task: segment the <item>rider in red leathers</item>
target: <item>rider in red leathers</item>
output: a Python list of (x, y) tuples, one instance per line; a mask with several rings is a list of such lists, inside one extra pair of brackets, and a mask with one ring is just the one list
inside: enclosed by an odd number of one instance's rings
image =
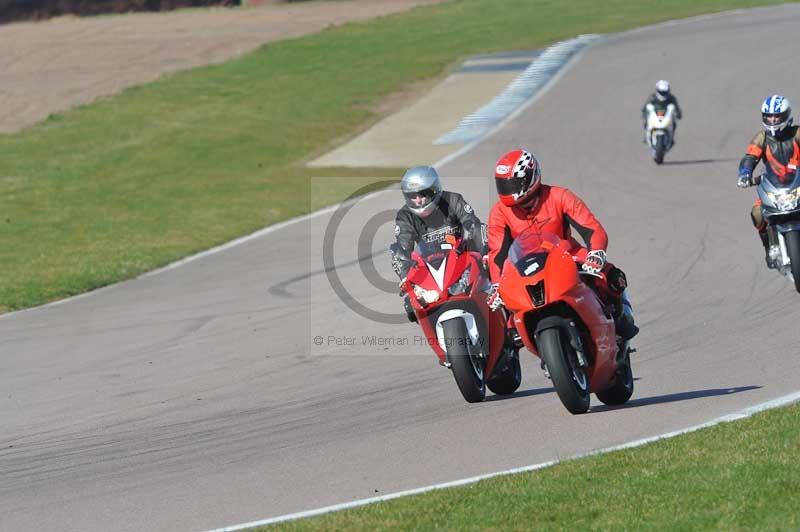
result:
[[(602, 300), (613, 307), (617, 334), (626, 339), (632, 338), (638, 333), (625, 292), (627, 281), (624, 273), (605, 259), (608, 237), (606, 231), (582, 200), (566, 188), (541, 184), (540, 164), (532, 153), (523, 149), (518, 149), (507, 153), (498, 160), (495, 169), (495, 179), (500, 200), (491, 209), (488, 224), (488, 257), (490, 277), (493, 284), (488, 301), (493, 310), (502, 305), (497, 289), (503, 265), (512, 241), (527, 228), (534, 227), (543, 232), (548, 232), (570, 242), (572, 255), (581, 265), (583, 270), (592, 273), (604, 272), (606, 280), (596, 279), (595, 288)], [(586, 243), (586, 247), (580, 245), (571, 234), (573, 228)]]

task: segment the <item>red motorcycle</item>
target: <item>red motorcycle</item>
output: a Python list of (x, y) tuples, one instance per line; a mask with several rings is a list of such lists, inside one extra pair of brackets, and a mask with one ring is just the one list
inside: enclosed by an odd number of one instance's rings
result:
[(573, 414), (585, 413), (590, 407), (590, 393), (595, 393), (602, 403), (613, 405), (625, 404), (632, 395), (634, 384), (630, 361), (631, 350), (629, 342), (616, 335), (611, 310), (591, 287), (595, 278), (604, 274), (589, 274), (580, 270), (571, 253), (568, 242), (550, 233), (540, 233), (533, 229), (522, 233), (511, 245), (500, 281), (499, 292), (506, 307), (514, 313), (514, 323), (525, 346), (542, 360), (561, 402)]
[(450, 235), (444, 242), (418, 244), (411, 258), (417, 262), (409, 271), (406, 290), (418, 321), (430, 345), (440, 360), (440, 364), (452, 370), (456, 382), (465, 400), (472, 403), (484, 401), (486, 386), (497, 395), (512, 394), (521, 384), (521, 369), (516, 349), (504, 349), (506, 317), (503, 312), (492, 312), (486, 302), (490, 282), (479, 253), (464, 250), (462, 241)]

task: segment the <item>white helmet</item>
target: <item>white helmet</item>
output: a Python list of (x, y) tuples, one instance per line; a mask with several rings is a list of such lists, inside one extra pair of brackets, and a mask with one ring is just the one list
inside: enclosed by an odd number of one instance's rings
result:
[(427, 166), (417, 166), (406, 171), (401, 181), (401, 189), (405, 198), (407, 207), (414, 213), (421, 217), (426, 217), (433, 211), (441, 196), (442, 190), (440, 179), (438, 173), (433, 167)]
[(787, 127), (792, 125), (793, 119), (791, 116), (791, 105), (788, 99), (780, 95), (775, 94), (768, 97), (762, 102), (762, 124), (767, 132), (774, 136), (782, 131)]
[(662, 101), (666, 100), (670, 93), (670, 85), (668, 81), (663, 79), (658, 81), (655, 86), (656, 94), (657, 98)]

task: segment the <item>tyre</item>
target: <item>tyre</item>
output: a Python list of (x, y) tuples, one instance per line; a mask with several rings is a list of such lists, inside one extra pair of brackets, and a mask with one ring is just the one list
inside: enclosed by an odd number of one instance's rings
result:
[(785, 241), (787, 251), (790, 261), (790, 266), (796, 290), (800, 293), (800, 231), (791, 231), (783, 234)]
[(450, 319), (443, 323), (443, 334), (447, 348), (447, 355), (455, 380), (462, 395), (467, 402), (473, 403), (483, 401), (485, 396), (484, 365), (484, 360), (476, 354), (471, 354), (467, 345), (471, 345), (464, 320), (460, 319)]
[(550, 328), (542, 331), (538, 334), (537, 345), (538, 350), (546, 364), (552, 381), (560, 400), (567, 410), (573, 414), (585, 413), (589, 409), (590, 401), (588, 377), (585, 370), (577, 365), (577, 354), (558, 328)]
[(522, 379), (520, 362), (518, 356), (514, 356), (512, 360), (508, 362), (505, 368), (497, 374), (487, 383), (488, 388), (496, 395), (508, 395), (513, 393), (519, 388)]
[(663, 136), (659, 141), (655, 149), (654, 159), (655, 163), (659, 165), (663, 163), (665, 151), (664, 147)]
[(621, 405), (627, 402), (633, 394), (634, 388), (634, 381), (630, 361), (630, 352), (625, 357), (624, 361), (620, 364), (616, 372), (614, 384), (608, 389), (595, 393), (600, 401), (607, 405)]

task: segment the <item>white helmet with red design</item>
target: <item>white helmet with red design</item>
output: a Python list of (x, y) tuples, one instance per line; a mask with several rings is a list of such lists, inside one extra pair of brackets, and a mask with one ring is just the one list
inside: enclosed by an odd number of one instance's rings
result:
[(533, 153), (523, 149), (518, 149), (505, 154), (497, 161), (495, 169), (495, 180), (500, 201), (505, 205), (510, 206), (516, 205), (533, 199), (541, 185), (541, 172), (539, 162)]

